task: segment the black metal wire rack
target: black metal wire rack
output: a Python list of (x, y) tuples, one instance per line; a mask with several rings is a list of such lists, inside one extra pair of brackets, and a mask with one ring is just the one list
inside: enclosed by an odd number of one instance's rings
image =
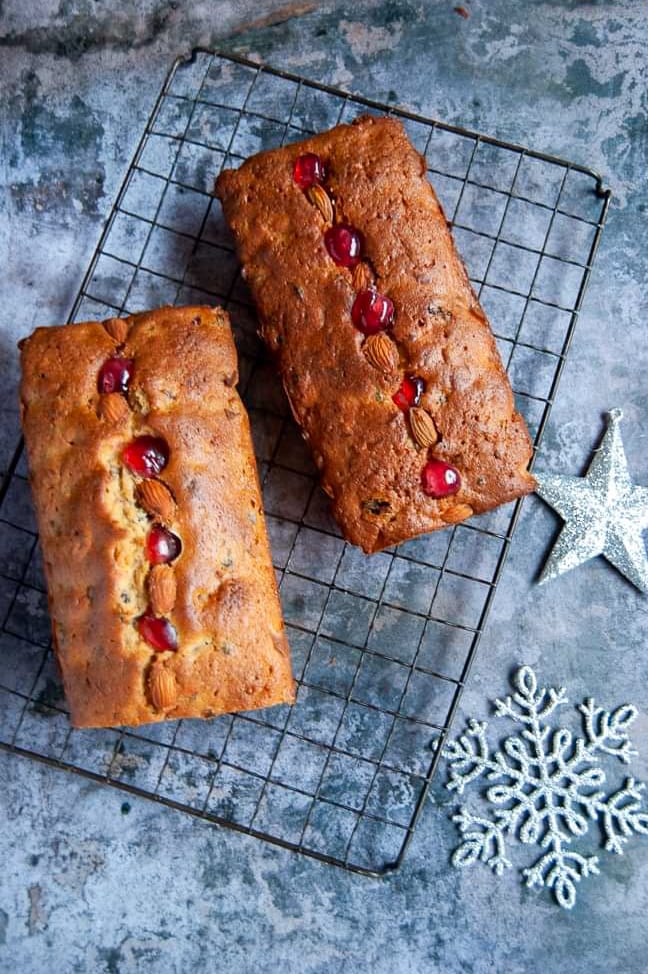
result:
[(324, 86), (238, 57), (200, 50), (173, 65), (157, 100), (69, 317), (71, 321), (103, 318), (168, 303), (223, 303), (232, 317), (240, 356), (241, 390), (250, 412), (273, 551), (299, 687), (296, 705), (202, 721), (185, 720), (129, 730), (71, 730), (51, 651), (46, 594), (22, 448), (18, 448), (0, 495), (0, 747), (27, 756), (358, 872), (377, 875), (400, 865), (414, 831), (439, 757), (433, 742), (447, 734), (482, 633), (518, 517), (519, 503), (368, 558), (342, 541), (301, 440), (256, 335), (256, 323), (218, 202), (210, 195), (216, 174), (257, 151), (297, 139), (368, 111), (398, 116), (424, 157), (479, 296), (492, 322), (516, 395), (537, 447), (552, 406), (611, 197), (598, 175), (587, 168)]

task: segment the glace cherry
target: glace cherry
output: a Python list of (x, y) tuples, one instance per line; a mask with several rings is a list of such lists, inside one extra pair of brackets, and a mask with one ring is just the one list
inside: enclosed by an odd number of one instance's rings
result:
[(374, 287), (359, 291), (353, 304), (351, 314), (354, 325), (365, 335), (371, 335), (387, 328), (391, 325), (394, 315), (394, 306), (392, 301), (387, 297), (378, 293)]
[(150, 563), (154, 565), (167, 563), (172, 561), (179, 556), (182, 546), (180, 539), (174, 534), (160, 524), (154, 524), (151, 528), (146, 540), (146, 555)]
[(151, 646), (157, 651), (177, 650), (178, 644), (177, 634), (175, 629), (171, 623), (166, 619), (157, 617), (149, 611), (140, 617), (137, 622), (138, 631), (141, 637)]
[(300, 188), (304, 190), (316, 184), (322, 183), (325, 178), (325, 168), (320, 157), (313, 153), (306, 153), (299, 156), (295, 161), (293, 171), (293, 178), (295, 182)]
[(433, 498), (440, 499), (457, 493), (461, 486), (461, 477), (456, 468), (438, 458), (431, 458), (424, 467), (422, 473), (422, 485), (424, 493)]
[(132, 472), (141, 477), (148, 478), (157, 476), (168, 463), (169, 455), (169, 447), (163, 438), (146, 435), (135, 437), (124, 449), (122, 455), (123, 460)]
[(418, 406), (425, 387), (424, 381), (420, 377), (414, 376), (405, 376), (399, 389), (392, 397), (393, 402), (405, 413), (413, 406)]
[(358, 230), (347, 224), (338, 224), (327, 229), (324, 235), (324, 242), (329, 254), (336, 264), (349, 268), (353, 268), (360, 261), (362, 248), (362, 236)]
[(133, 368), (133, 360), (114, 356), (106, 360), (101, 368), (98, 379), (98, 388), (100, 393), (125, 393), (128, 388), (129, 382), (132, 376)]

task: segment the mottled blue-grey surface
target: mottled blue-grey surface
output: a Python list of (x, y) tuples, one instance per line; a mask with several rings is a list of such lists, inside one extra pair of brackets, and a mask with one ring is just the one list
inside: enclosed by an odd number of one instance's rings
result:
[[(14, 340), (36, 326), (65, 319), (156, 92), (173, 56), (197, 43), (229, 47), (335, 84), (600, 168), (616, 196), (540, 460), (545, 469), (579, 472), (601, 431), (600, 413), (617, 404), (625, 411), (624, 438), (634, 480), (648, 485), (646, 441), (648, 348), (646, 338), (648, 103), (648, 25), (643, 4), (631, 1), (598, 4), (467, 2), (468, 19), (455, 13), (452, 2), (404, 2), (298, 5), (265, 25), (277, 3), (141, 3), (136, 18), (129, 4), (9, 2), (5, 4), (0, 67), (4, 108), (2, 225), (4, 242), (1, 466), (16, 436)], [(455, 804), (438, 779), (402, 871), (381, 882), (359, 878), (158, 807), (15, 758), (1, 756), (0, 969), (8, 971), (249, 971), (522, 972), (534, 970), (639, 974), (647, 969), (648, 841), (633, 840), (622, 858), (601, 853), (603, 876), (583, 882), (573, 913), (560, 912), (547, 893), (526, 891), (513, 870), (498, 881), (483, 868), (459, 873), (447, 865), (456, 837), (448, 815)], [(636, 735), (644, 756), (636, 762), (636, 776), (648, 777), (648, 653), (645, 642), (648, 603), (600, 559), (541, 589), (533, 582), (558, 526), (555, 517), (536, 499), (528, 500), (459, 718), (488, 715), (488, 700), (506, 691), (510, 671), (529, 662), (548, 683), (565, 683), (574, 702), (591, 693), (605, 703), (635, 702), (644, 712)]]

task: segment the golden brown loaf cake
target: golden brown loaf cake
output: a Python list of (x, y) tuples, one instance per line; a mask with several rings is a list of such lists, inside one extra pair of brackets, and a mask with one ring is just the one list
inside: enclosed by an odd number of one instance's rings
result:
[(236, 391), (237, 359), (227, 314), (218, 308), (164, 308), (126, 318), (38, 329), (22, 345), (21, 410), (47, 579), (54, 644), (75, 726), (131, 725), (181, 717), (202, 717), (293, 701), (293, 687), (288, 650), (268, 544), (247, 416)]
[(514, 408), (512, 392), (489, 326), (455, 248), (443, 211), (426, 177), (425, 161), (410, 144), (400, 123), (394, 119), (365, 117), (307, 140), (252, 157), (237, 170), (224, 170), (215, 184), (260, 316), (262, 335), (276, 357), (291, 408), (310, 445), (335, 516), (346, 538), (369, 553), (461, 520), (530, 492), (536, 484), (527, 470), (532, 451), (526, 425)]

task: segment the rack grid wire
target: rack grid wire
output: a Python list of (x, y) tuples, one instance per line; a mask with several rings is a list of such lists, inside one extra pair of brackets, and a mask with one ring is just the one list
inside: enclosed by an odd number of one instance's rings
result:
[(520, 502), (367, 558), (342, 540), (317, 483), (316, 473), (256, 334), (255, 316), (212, 185), (222, 167), (238, 165), (249, 154), (295, 140), (367, 112), (397, 116), (424, 157), (475, 287), (494, 326), (500, 350), (537, 449), (557, 388), (611, 198), (599, 175), (587, 168), (347, 93), (238, 57), (199, 49), (174, 64), (159, 95), (74, 304), (69, 321), (98, 319), (164, 304), (222, 303), (231, 314), (240, 358), (240, 390), (250, 412), (273, 554), (298, 684), (296, 705), (202, 721), (184, 720), (131, 729), (71, 730), (51, 648), (47, 601), (22, 445), (18, 446), (0, 495), (0, 747), (360, 873), (379, 875), (400, 866), (418, 821), (445, 739), (476, 652), (518, 518)]

